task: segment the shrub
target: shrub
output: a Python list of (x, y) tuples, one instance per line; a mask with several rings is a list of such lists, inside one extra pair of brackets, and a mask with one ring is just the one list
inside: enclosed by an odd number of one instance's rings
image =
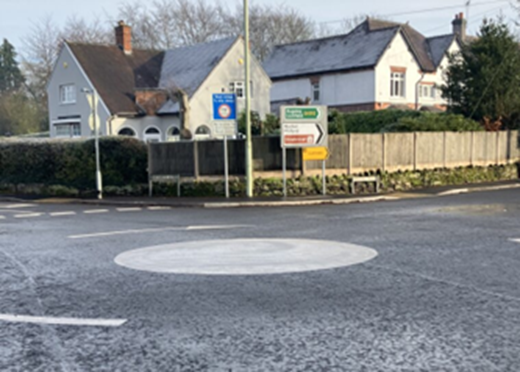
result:
[[(0, 140), (0, 183), (15, 184), (28, 184), (61, 185), (82, 190), (95, 188), (95, 155), (94, 140), (56, 140), (27, 139), (23, 140)], [(147, 152), (146, 147), (142, 142), (132, 138), (112, 137), (105, 137), (100, 139), (100, 152), (101, 168), (104, 185), (121, 186), (129, 184), (146, 183)]]
[(468, 119), (461, 115), (442, 113), (432, 113), (426, 112), (417, 117), (406, 117), (400, 118), (396, 124), (391, 124), (382, 129), (383, 131), (394, 132), (434, 131), (482, 131), (484, 130), (483, 126), (474, 120)]

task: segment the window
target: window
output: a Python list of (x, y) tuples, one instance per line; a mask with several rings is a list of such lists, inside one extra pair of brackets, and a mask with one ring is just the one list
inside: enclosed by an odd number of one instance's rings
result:
[(195, 134), (195, 140), (209, 139), (211, 134), (211, 131), (209, 127), (205, 125), (201, 125), (196, 129)]
[(167, 131), (167, 141), (171, 141), (171, 142), (180, 140), (180, 132), (179, 128), (175, 127), (170, 127)]
[(319, 102), (320, 100), (320, 83), (318, 82), (314, 83), (313, 82), (311, 86), (312, 88), (312, 92), (313, 102)]
[(392, 71), (391, 74), (391, 97), (405, 97), (405, 72), (396, 72)]
[(161, 140), (161, 133), (159, 129), (155, 127), (150, 127), (145, 130), (143, 138), (146, 143), (155, 142), (160, 142)]
[(61, 138), (69, 137), (67, 138), (76, 137), (80, 137), (81, 135), (81, 128), (80, 123), (58, 123), (60, 124), (55, 124), (55, 133), (56, 137), (63, 137)]
[(126, 127), (128, 128), (122, 128), (118, 133), (118, 135), (123, 136), (125, 136), (136, 137), (136, 133), (133, 129)]
[(436, 99), (436, 88), (434, 85), (428, 84), (421, 84), (419, 90), (419, 96), (422, 98)]
[(74, 84), (69, 84), (65, 85), (61, 85), (59, 89), (61, 90), (59, 92), (60, 96), (60, 103), (63, 104), (71, 104), (76, 102), (76, 90)]
[(245, 89), (244, 82), (240, 81), (236, 82), (234, 82), (230, 83), (230, 91), (231, 93), (235, 93), (237, 98), (241, 98), (241, 99), (245, 98)]

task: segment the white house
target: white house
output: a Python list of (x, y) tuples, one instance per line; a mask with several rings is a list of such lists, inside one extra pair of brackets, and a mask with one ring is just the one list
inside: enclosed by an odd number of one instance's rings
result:
[[(97, 112), (101, 135), (129, 135), (148, 141), (178, 140), (182, 124), (195, 139), (217, 137), (213, 114), (212, 98), (214, 93), (236, 93), (237, 112), (244, 110), (244, 42), (241, 37), (231, 38), (164, 51), (132, 49), (131, 28), (121, 21), (116, 28), (116, 45), (84, 44), (65, 42), (60, 52), (47, 88), (49, 101), (50, 131), (51, 137), (88, 137), (93, 135), (93, 123), (89, 123), (91, 91), (98, 95)], [(271, 81), (259, 62), (251, 55), (251, 109), (264, 117), (270, 110), (270, 95)]]
[(277, 46), (264, 64), (264, 68), (273, 82), (271, 93), (271, 103), (273, 111), (282, 104), (310, 98), (311, 102), (324, 105), (343, 111), (378, 110), (391, 107), (430, 110), (443, 110), (446, 105), (438, 88), (444, 81), (443, 72), (448, 64), (447, 54), (460, 50), (460, 41), (465, 35), (466, 21), (461, 12), (453, 22), (454, 33), (436, 37), (426, 38), (407, 24), (401, 24), (368, 18), (348, 34), (284, 45)]

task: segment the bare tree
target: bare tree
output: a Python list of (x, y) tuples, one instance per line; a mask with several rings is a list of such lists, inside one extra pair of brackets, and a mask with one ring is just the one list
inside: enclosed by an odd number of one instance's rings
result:
[(316, 36), (319, 37), (325, 37), (329, 36), (345, 34), (350, 32), (369, 17), (372, 18), (376, 18), (385, 20), (385, 18), (374, 14), (370, 15), (366, 14), (359, 14), (351, 17), (336, 21), (332, 22), (328, 22), (318, 23), (315, 24)]

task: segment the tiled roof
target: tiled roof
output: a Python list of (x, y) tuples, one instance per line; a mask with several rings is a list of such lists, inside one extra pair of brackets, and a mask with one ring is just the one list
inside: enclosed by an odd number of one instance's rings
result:
[[(223, 40), (173, 49), (166, 52), (134, 49), (131, 54), (127, 55), (116, 46), (70, 43), (68, 45), (112, 114), (123, 113), (138, 114), (140, 110), (135, 106), (135, 88), (161, 88), (170, 89), (181, 88), (191, 97), (238, 38), (229, 38)], [(168, 100), (159, 111), (160, 114), (178, 113), (178, 103)]]
[(327, 72), (333, 72), (344, 71), (374, 67), (396, 34), (400, 31), (407, 43), (421, 69), (426, 72), (435, 72), (437, 56), (445, 54), (441, 47), (446, 44), (434, 42), (434, 52), (432, 56), (429, 40), (409, 25), (368, 18), (348, 34), (296, 43), (277, 46), (264, 64), (264, 68), (272, 79), (277, 79), (289, 77), (305, 76)]
[(69, 47), (112, 114), (119, 113), (138, 113), (135, 103), (134, 92), (136, 88), (150, 88), (157, 87), (160, 77), (160, 71), (164, 53), (159, 51), (142, 50), (134, 49), (131, 55), (127, 55), (116, 46), (73, 43), (68, 43)]
[(438, 67), (449, 48), (457, 37), (453, 34), (444, 35), (430, 38), (427, 38), (431, 56), (435, 66)]

